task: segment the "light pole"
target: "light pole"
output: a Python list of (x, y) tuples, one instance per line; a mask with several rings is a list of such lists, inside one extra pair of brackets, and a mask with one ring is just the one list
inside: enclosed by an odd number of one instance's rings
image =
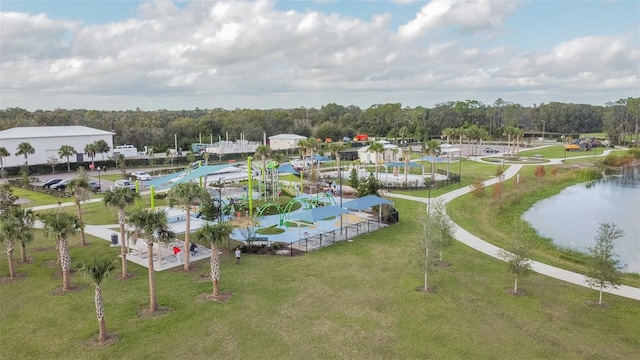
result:
[(97, 168), (99, 181), (98, 192), (102, 193), (101, 192), (101, 168), (99, 165)]
[(461, 162), (462, 150), (460, 150), (459, 163), (459, 187), (461, 187)]
[(222, 193), (222, 186), (221, 181), (225, 178), (221, 177), (219, 179), (218, 177), (218, 182), (219, 200), (219, 220), (220, 222), (224, 222), (223, 215), (223, 209), (221, 191)]
[(543, 125), (542, 132), (542, 141), (544, 142), (545, 125), (545, 120), (542, 120)]
[[(340, 208), (344, 207), (343, 206), (342, 183), (341, 162), (341, 160), (339, 152), (336, 156), (336, 159), (338, 163), (339, 184)], [(343, 229), (343, 217), (344, 216), (340, 215), (340, 232), (342, 235)]]

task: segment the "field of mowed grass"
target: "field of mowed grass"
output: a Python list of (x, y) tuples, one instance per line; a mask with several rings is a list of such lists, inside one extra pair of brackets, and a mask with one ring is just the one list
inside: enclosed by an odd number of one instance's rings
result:
[[(542, 158), (551, 159), (556, 159), (565, 158), (565, 152), (563, 144), (559, 144), (537, 149), (520, 151), (518, 154), (523, 157), (533, 157), (540, 154)], [(601, 155), (606, 148), (599, 147), (597, 148), (593, 148), (589, 151), (566, 151), (566, 158), (592, 156), (597, 155)]]
[[(81, 286), (79, 291), (62, 295), (53, 294), (61, 285), (53, 241), (44, 239), (41, 231), (37, 231), (36, 242), (27, 246), (31, 263), (17, 265), (18, 281), (0, 283), (0, 354), (9, 359), (267, 359), (315, 359), (338, 358), (362, 359), (491, 358), (631, 359), (637, 356), (640, 346), (640, 307), (636, 301), (605, 294), (606, 307), (593, 306), (590, 301), (597, 301), (597, 292), (536, 274), (521, 279), (519, 283), (527, 296), (515, 297), (504, 292), (514, 284), (505, 264), (456, 242), (443, 255), (453, 266), (439, 269), (430, 278), (430, 285), (437, 288), (435, 295), (414, 291), (422, 282), (417, 243), (421, 237), (419, 215), (424, 205), (396, 199), (402, 223), (383, 230), (297, 257), (253, 255), (244, 255), (239, 266), (224, 254), (221, 272), (221, 290), (231, 292), (231, 298), (225, 303), (200, 302), (199, 295), (211, 291), (207, 260), (194, 263), (195, 271), (168, 270), (156, 273), (158, 304), (171, 308), (170, 313), (154, 318), (140, 318), (137, 312), (148, 305), (147, 269), (131, 264), (128, 269), (137, 275), (126, 281), (107, 279), (103, 287), (107, 329), (119, 336), (119, 343), (100, 348), (89, 345), (89, 341), (97, 332), (92, 283), (73, 274), (72, 284)], [(80, 248), (76, 238), (70, 239), (73, 263), (94, 256), (116, 257), (120, 249), (108, 247), (110, 242), (91, 238), (89, 247)], [(6, 276), (7, 263), (4, 257), (0, 259), (0, 271)]]

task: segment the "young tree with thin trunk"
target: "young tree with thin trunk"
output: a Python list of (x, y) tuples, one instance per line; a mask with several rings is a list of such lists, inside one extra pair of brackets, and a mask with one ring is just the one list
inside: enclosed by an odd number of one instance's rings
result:
[(104, 304), (102, 296), (102, 283), (104, 279), (110, 276), (110, 272), (115, 269), (115, 262), (111, 259), (100, 259), (92, 258), (90, 262), (81, 264), (79, 271), (84, 277), (93, 281), (95, 285), (94, 301), (96, 314), (99, 326), (99, 330), (98, 343), (104, 343), (107, 339), (104, 309)]
[(74, 202), (77, 206), (78, 218), (80, 226), (80, 230), (81, 240), (80, 245), (84, 247), (87, 245), (85, 233), (84, 229), (85, 225), (83, 219), (83, 214), (84, 210), (82, 204), (88, 199), (92, 198), (93, 194), (89, 187), (89, 184), (86, 176), (82, 175), (77, 178), (72, 180), (67, 186), (71, 193), (73, 197)]
[(209, 193), (197, 184), (192, 182), (184, 182), (186, 183), (181, 183), (175, 186), (169, 191), (168, 196), (171, 202), (177, 203), (180, 207), (184, 208), (186, 213), (186, 219), (184, 239), (185, 257), (184, 271), (189, 271), (190, 257), (190, 252), (188, 250), (190, 246), (190, 232), (191, 206), (193, 205), (207, 203), (211, 201)]
[(69, 145), (62, 145), (59, 150), (58, 154), (60, 158), (66, 158), (67, 165), (68, 169), (67, 171), (70, 172), (70, 157), (75, 154), (76, 154), (76, 151), (74, 147)]
[(80, 227), (78, 218), (66, 212), (58, 211), (54, 212), (48, 212), (40, 215), (40, 218), (43, 222), (46, 235), (55, 241), (59, 257), (62, 270), (63, 284), (62, 290), (67, 291), (71, 290), (70, 279), (71, 259), (68, 241), (67, 242), (68, 236), (74, 233)]
[(514, 237), (515, 243), (513, 247), (510, 251), (500, 250), (499, 255), (507, 264), (509, 272), (515, 275), (513, 294), (518, 294), (518, 281), (519, 277), (524, 277), (529, 275), (531, 271), (531, 267), (532, 263), (529, 257), (529, 247), (519, 238), (520, 231), (519, 229), (514, 232)]
[(134, 203), (140, 196), (138, 193), (127, 188), (115, 188), (117, 189), (105, 191), (103, 201), (106, 206), (117, 208), (118, 212), (118, 221), (120, 229), (120, 244), (122, 264), (122, 279), (126, 279), (128, 277), (127, 254), (127, 248), (125, 239), (126, 207)]
[(431, 207), (426, 215), (430, 218), (430, 225), (434, 227), (437, 237), (435, 241), (435, 247), (439, 253), (439, 264), (446, 265), (443, 261), (443, 251), (453, 245), (454, 241), (453, 233), (456, 226), (446, 214), (446, 205), (442, 200), (438, 199), (431, 203)]
[(485, 187), (483, 180), (479, 178), (476, 178), (471, 186), (472, 191), (471, 192), (473, 196), (476, 200), (476, 203), (481, 199), (485, 197), (486, 188)]
[(615, 252), (615, 248), (614, 241), (624, 236), (624, 232), (613, 223), (601, 223), (596, 238), (596, 244), (588, 249), (591, 259), (589, 265), (587, 284), (591, 287), (599, 288), (599, 299), (598, 304), (601, 305), (602, 301), (603, 290), (610, 287), (617, 288), (620, 284), (620, 277), (619, 272), (625, 268), (619, 264), (618, 256)]
[(437, 251), (437, 243), (439, 236), (436, 223), (434, 217), (424, 214), (422, 218), (423, 228), (423, 236), (419, 243), (419, 250), (418, 252), (420, 260), (420, 267), (422, 268), (424, 280), (423, 286), (418, 288), (419, 291), (429, 292), (433, 292), (434, 289), (428, 286), (429, 277), (435, 270), (438, 260)]
[[(138, 209), (129, 216), (129, 223), (135, 230), (133, 231), (137, 234), (135, 240), (138, 241), (137, 236), (142, 236), (147, 245), (148, 263), (149, 291), (150, 299), (149, 312), (153, 313), (158, 310), (157, 297), (156, 293), (154, 264), (153, 253), (154, 239), (171, 237), (173, 235), (168, 230), (166, 217), (164, 212), (160, 211), (155, 211), (147, 209)], [(186, 253), (189, 249), (185, 248)]]
[(212, 297), (216, 300), (219, 296), (220, 261), (220, 253), (218, 247), (231, 233), (234, 229), (230, 223), (218, 223), (214, 225), (206, 225), (197, 231), (195, 235), (198, 242), (202, 244), (209, 245), (211, 250), (210, 265), (210, 275), (212, 280), (213, 290)]

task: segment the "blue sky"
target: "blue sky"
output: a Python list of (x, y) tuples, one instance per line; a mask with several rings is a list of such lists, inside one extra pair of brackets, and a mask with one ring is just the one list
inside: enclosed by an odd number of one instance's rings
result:
[(554, 101), (600, 104), (625, 97), (640, 95), (640, 1), (479, 1), (475, 0), (389, 1), (154, 1), (45, 1), (3, 0), (0, 4), (0, 76), (0, 107), (128, 109), (241, 107), (264, 108), (307, 106), (317, 107), (330, 102), (367, 107), (376, 103), (399, 102), (407, 106), (431, 106), (442, 101), (474, 99), (489, 103), (501, 98), (526, 105)]

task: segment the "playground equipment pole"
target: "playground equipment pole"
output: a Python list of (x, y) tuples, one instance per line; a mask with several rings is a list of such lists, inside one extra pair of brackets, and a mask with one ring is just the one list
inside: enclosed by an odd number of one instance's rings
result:
[(248, 198), (249, 206), (249, 214), (250, 218), (252, 218), (253, 212), (253, 208), (252, 181), (252, 175), (253, 177), (252, 168), (252, 157), (248, 155), (247, 159), (248, 165), (248, 194), (249, 200)]
[[(340, 155), (337, 151), (336, 157), (338, 164), (339, 184), (340, 208), (344, 207), (343, 206), (343, 202), (342, 197), (343, 197), (342, 188), (342, 179)], [(341, 213), (340, 218), (340, 232), (342, 235), (343, 229), (343, 216)]]

